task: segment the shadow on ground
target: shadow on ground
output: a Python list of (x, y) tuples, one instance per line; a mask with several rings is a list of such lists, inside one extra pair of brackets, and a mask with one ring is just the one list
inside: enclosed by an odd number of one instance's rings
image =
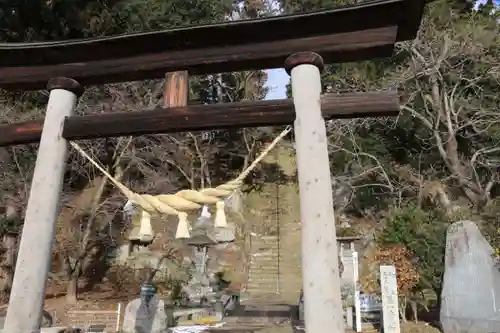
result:
[(292, 306), (285, 304), (244, 304), (227, 315), (224, 319), (225, 325), (218, 329), (211, 330), (211, 332), (223, 332), (228, 331), (236, 333), (266, 332), (267, 333), (293, 333), (294, 331), (291, 324), (292, 320)]

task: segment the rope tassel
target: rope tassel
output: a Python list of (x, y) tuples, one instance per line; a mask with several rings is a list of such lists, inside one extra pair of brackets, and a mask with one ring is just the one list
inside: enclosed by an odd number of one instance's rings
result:
[(215, 223), (215, 227), (222, 228), (226, 228), (228, 227), (227, 220), (225, 214), (225, 205), (223, 201), (220, 201), (216, 203), (216, 210)]
[(200, 215), (201, 217), (210, 218), (211, 218), (211, 216), (208, 206), (204, 205), (202, 209), (202, 211)]
[(139, 240), (142, 242), (147, 242), (151, 241), (154, 237), (154, 232), (152, 228), (151, 221), (151, 215), (146, 211), (142, 209), (141, 212), (140, 223), (139, 236)]
[(177, 239), (190, 238), (189, 226), (188, 219), (187, 221), (188, 214), (184, 212), (182, 212), (177, 215), (179, 219), (175, 238)]

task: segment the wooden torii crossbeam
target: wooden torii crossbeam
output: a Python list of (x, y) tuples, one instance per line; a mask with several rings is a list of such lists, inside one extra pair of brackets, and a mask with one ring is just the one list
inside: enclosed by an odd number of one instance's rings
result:
[[(135, 136), (147, 134), (169, 133), (174, 132), (245, 127), (251, 127), (292, 124), (295, 119), (295, 113), (292, 98), (283, 100), (270, 100), (204, 105), (195, 105), (180, 107), (159, 108), (152, 110), (69, 117), (65, 119), (62, 135), (67, 140), (91, 139), (122, 136)], [(328, 94), (321, 96), (322, 113), (325, 120), (333, 119), (388, 116), (395, 116), (400, 112), (398, 95), (396, 91), (383, 91), (379, 92)], [(19, 144), (38, 143), (42, 134), (43, 120), (34, 120), (11, 124), (0, 125), (0, 147)]]
[[(325, 11), (128, 35), (62, 42), (0, 44), (0, 89), (50, 89), (50, 95), (44, 122), (37, 121), (0, 127), (0, 144), (5, 145), (40, 141), (39, 149), (31, 188), (4, 330), (10, 333), (26, 333), (37, 329), (40, 323), (46, 279), (48, 274), (68, 148), (67, 139), (77, 139), (164, 132), (176, 130), (165, 121), (171, 121), (180, 130), (189, 130), (251, 125), (260, 126), (294, 122), (302, 229), (302, 269), (305, 304), (305, 326), (308, 333), (344, 332), (331, 183), (324, 118), (340, 115), (344, 118), (351, 116), (392, 115), (397, 111), (395, 95), (388, 92), (371, 110), (366, 101), (369, 94), (358, 95), (355, 103), (340, 111), (332, 104), (341, 101), (343, 95), (321, 95), (321, 71), (325, 63), (357, 61), (390, 56), (396, 42), (416, 38), (426, 0), (375, 0)], [(149, 79), (163, 77), (165, 72), (187, 71), (191, 74), (203, 74), (284, 67), (291, 76), (294, 111), (293, 116), (291, 101), (242, 103), (204, 107), (167, 102), (166, 106), (182, 106), (154, 111), (95, 116), (73, 117), (77, 99), (83, 91), (82, 85)], [(133, 121), (140, 129), (130, 128)], [(389, 108), (385, 111), (379, 108), (384, 104)], [(356, 107), (365, 111), (356, 113)], [(160, 118), (165, 124), (156, 124)], [(11, 133), (10, 139), (2, 133)]]

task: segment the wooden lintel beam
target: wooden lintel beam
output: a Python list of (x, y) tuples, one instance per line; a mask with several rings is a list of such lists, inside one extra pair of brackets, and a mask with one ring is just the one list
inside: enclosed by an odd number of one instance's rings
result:
[[(285, 100), (270, 100), (207, 105), (193, 105), (175, 108), (163, 108), (147, 111), (121, 112), (117, 113), (71, 117), (66, 119), (62, 136), (69, 140), (91, 139), (122, 136), (137, 136), (147, 134), (153, 134), (214, 129), (279, 125), (291, 124), (296, 119), (292, 99)], [(325, 119), (337, 119), (388, 116), (395, 116), (400, 112), (399, 100), (396, 91), (328, 94), (322, 96), (322, 111)], [(21, 123), (0, 125), (0, 146), (34, 143), (39, 141), (44, 120), (35, 120)]]
[(225, 48), (243, 44), (250, 44), (290, 40), (316, 36), (323, 36), (345, 32), (353, 32), (397, 25), (398, 35), (397, 42), (415, 38), (426, 0), (377, 0), (375, 1), (363, 1), (350, 5), (336, 6), (330, 9), (287, 15), (281, 15), (248, 20), (235, 20), (201, 25), (177, 27), (172, 29), (81, 39), (74, 39), (59, 41), (16, 43), (0, 43), (0, 66), (10, 67), (52, 65), (57, 65), (126, 58), (142, 55), (193, 49), (201, 49), (217, 47)]

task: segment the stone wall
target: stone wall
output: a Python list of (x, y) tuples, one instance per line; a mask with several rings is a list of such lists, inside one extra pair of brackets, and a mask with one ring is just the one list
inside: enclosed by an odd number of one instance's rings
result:
[(109, 310), (69, 310), (67, 313), (67, 324), (71, 326), (83, 327), (87, 327), (90, 325), (106, 325), (106, 331), (113, 331), (115, 330), (118, 317), (118, 312)]

